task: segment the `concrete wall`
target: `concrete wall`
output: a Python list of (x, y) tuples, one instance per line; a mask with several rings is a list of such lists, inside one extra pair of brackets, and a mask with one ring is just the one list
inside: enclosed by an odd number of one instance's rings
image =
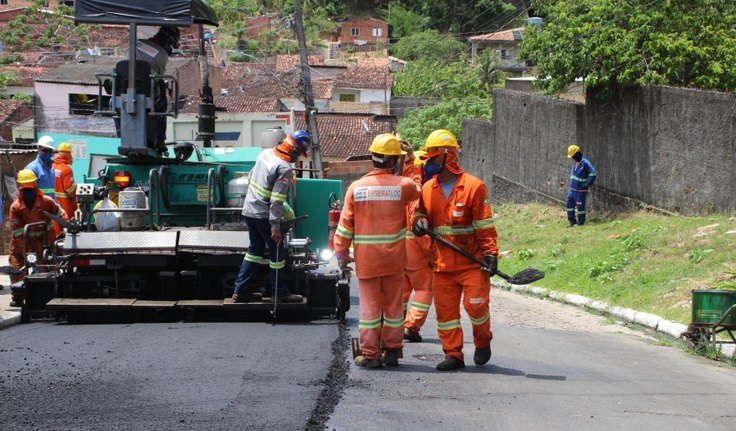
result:
[(576, 142), (598, 171), (598, 179), (590, 197), (591, 207), (597, 210), (628, 210), (647, 206), (669, 212), (691, 215), (717, 212), (736, 213), (736, 123), (736, 95), (666, 87), (648, 87), (641, 89), (627, 89), (605, 101), (593, 91), (588, 93), (585, 105), (508, 90), (495, 90), (494, 121), (465, 120), (463, 132), (463, 163), (471, 173), (481, 176), (490, 185), (495, 202), (536, 200), (563, 201), (569, 184), (570, 160), (566, 158), (566, 147)]
[(396, 116), (397, 118), (401, 118), (405, 115), (407, 111), (420, 108), (427, 106), (434, 105), (440, 102), (440, 98), (428, 98), (404, 96), (393, 96), (390, 101), (390, 115)]

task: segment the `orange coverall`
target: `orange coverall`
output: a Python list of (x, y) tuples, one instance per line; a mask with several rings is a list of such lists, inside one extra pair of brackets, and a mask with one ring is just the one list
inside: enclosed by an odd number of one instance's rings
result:
[[(47, 232), (48, 244), (53, 244), (56, 238), (56, 234), (51, 220), (42, 213), (45, 211), (63, 218), (67, 219), (66, 213), (54, 199), (43, 194), (37, 189), (37, 196), (33, 208), (27, 208), (21, 192), (11, 206), (9, 213), (13, 235), (10, 244), (9, 264), (13, 267), (19, 269), (23, 267), (25, 261), (24, 252), (36, 252), (40, 262), (44, 245), (43, 231)], [(28, 249), (24, 251), (24, 242), (23, 235), (25, 225), (36, 222), (46, 222), (46, 226), (35, 226), (29, 229)], [(11, 277), (12, 282), (20, 281), (25, 277), (21, 275)]]
[(349, 246), (353, 243), (360, 298), (359, 323), (360, 340), (364, 357), (368, 359), (379, 359), (382, 353), (381, 341), (385, 350), (403, 347), (403, 313), (402, 306), (403, 274), (406, 263), (405, 235), (407, 205), (420, 196), (420, 187), (409, 178), (394, 175), (387, 171), (377, 169), (351, 184), (346, 194), (344, 205), (334, 239), (336, 257), (343, 259), (349, 257)]
[(70, 219), (74, 214), (78, 207), (76, 196), (76, 186), (73, 175), (73, 172), (70, 166), (73, 160), (71, 154), (67, 152), (60, 152), (56, 155), (53, 166), (55, 173), (55, 197)]
[[(478, 348), (488, 348), (493, 337), (490, 325), (489, 297), (490, 293), (490, 275), (480, 269), (479, 265), (440, 243), (432, 243), (433, 288), (438, 324), (438, 332), (445, 354), (463, 360), (463, 334), (460, 322), (460, 299), (472, 322), (474, 345)], [(427, 217), (430, 229), (482, 260), (485, 254), (498, 255), (497, 234), (492, 218), (492, 211), (486, 187), (482, 180), (464, 172), (458, 176), (450, 196), (446, 199), (436, 176), (423, 185), (419, 206), (413, 218)]]
[[(431, 245), (431, 238), (427, 236), (417, 237), (411, 232), (411, 221), (419, 202), (417, 199), (409, 205), (408, 214), (408, 221), (409, 227), (407, 231), (406, 242), (407, 263), (405, 273), (404, 288), (402, 300), (405, 314), (404, 327), (418, 333), (425, 322), (432, 303), (432, 274), (430, 249)], [(404, 175), (421, 185), (421, 168), (410, 161), (404, 168)], [(414, 296), (409, 308), (409, 300), (413, 290)]]

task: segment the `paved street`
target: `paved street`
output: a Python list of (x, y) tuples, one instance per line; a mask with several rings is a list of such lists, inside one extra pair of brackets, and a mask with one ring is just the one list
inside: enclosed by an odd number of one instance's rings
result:
[[(333, 321), (271, 325), (266, 323), (199, 323), (76, 325), (48, 322), (16, 326), (0, 332), (0, 423), (14, 429), (131, 429), (191, 429), (195, 430), (260, 429), (299, 430), (312, 429), (363, 430), (506, 429), (601, 429), (735, 430), (736, 370), (660, 344), (651, 337), (572, 307), (501, 291), (493, 291), (494, 353), (491, 366), (472, 366), (472, 345), (466, 343), (467, 369), (443, 374), (433, 368), (442, 357), (432, 315), (423, 332), (426, 343), (406, 345), (403, 363), (398, 369), (360, 370), (350, 363), (347, 337)], [(357, 305), (350, 311), (349, 330), (357, 336)], [(343, 399), (333, 406), (340, 391)]]

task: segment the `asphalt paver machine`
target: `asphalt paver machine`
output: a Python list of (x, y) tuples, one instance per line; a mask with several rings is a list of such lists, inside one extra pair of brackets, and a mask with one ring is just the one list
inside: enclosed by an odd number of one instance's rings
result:
[[(157, 116), (176, 116), (177, 82), (173, 76), (151, 74), (135, 57), (137, 26), (196, 26), (203, 35), (202, 25), (218, 25), (216, 14), (203, 0), (179, 0), (110, 2), (106, 0), (79, 0), (74, 3), (76, 23), (129, 25), (130, 31), (130, 59), (121, 61), (110, 74), (98, 74), (99, 94), (110, 93), (112, 104), (98, 107), (100, 114), (120, 115), (120, 156), (108, 159), (96, 179), (78, 185), (77, 194), (82, 216), (64, 225), (66, 232), (43, 256), (31, 256), (27, 266), (40, 269), (26, 276), (24, 286), (26, 299), (22, 311), (23, 321), (48, 313), (75, 321), (116, 316), (134, 319), (181, 318), (182, 314), (209, 316), (219, 319), (266, 315), (275, 305), (267, 300), (233, 304), (231, 298), (238, 271), (249, 243), (248, 233), (240, 218), (240, 207), (247, 183), (247, 174), (254, 164), (261, 147), (216, 148), (212, 144), (215, 128), (215, 109), (206, 75), (206, 63), (203, 69), (199, 129), (204, 145), (187, 142), (176, 143), (172, 157), (155, 148), (151, 131)], [(304, 296), (302, 303), (276, 304), (280, 313), (307, 316), (332, 316), (342, 319), (350, 306), (348, 276), (339, 270), (328, 248), (329, 195), (342, 195), (341, 181), (316, 178), (297, 178), (287, 200), (294, 214), (285, 222), (286, 267), (278, 275), (286, 278), (290, 291)], [(175, 94), (166, 112), (154, 112), (153, 93), (161, 83)], [(262, 269), (250, 288), (269, 296), (269, 259), (264, 259)], [(113, 216), (112, 230), (100, 230), (102, 220), (110, 221)], [(200, 61), (207, 61), (202, 47)]]

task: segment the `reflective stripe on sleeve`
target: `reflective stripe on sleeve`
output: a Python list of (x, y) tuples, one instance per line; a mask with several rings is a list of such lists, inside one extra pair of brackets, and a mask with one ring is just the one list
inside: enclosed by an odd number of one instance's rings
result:
[(473, 221), (473, 228), (477, 230), (478, 229), (482, 229), (490, 227), (494, 225), (493, 219), (491, 218), (488, 218), (480, 220), (476, 221)]
[(336, 230), (336, 235), (342, 236), (343, 237), (347, 239), (352, 239), (354, 235), (353, 231), (348, 229), (341, 225), (339, 225)]

